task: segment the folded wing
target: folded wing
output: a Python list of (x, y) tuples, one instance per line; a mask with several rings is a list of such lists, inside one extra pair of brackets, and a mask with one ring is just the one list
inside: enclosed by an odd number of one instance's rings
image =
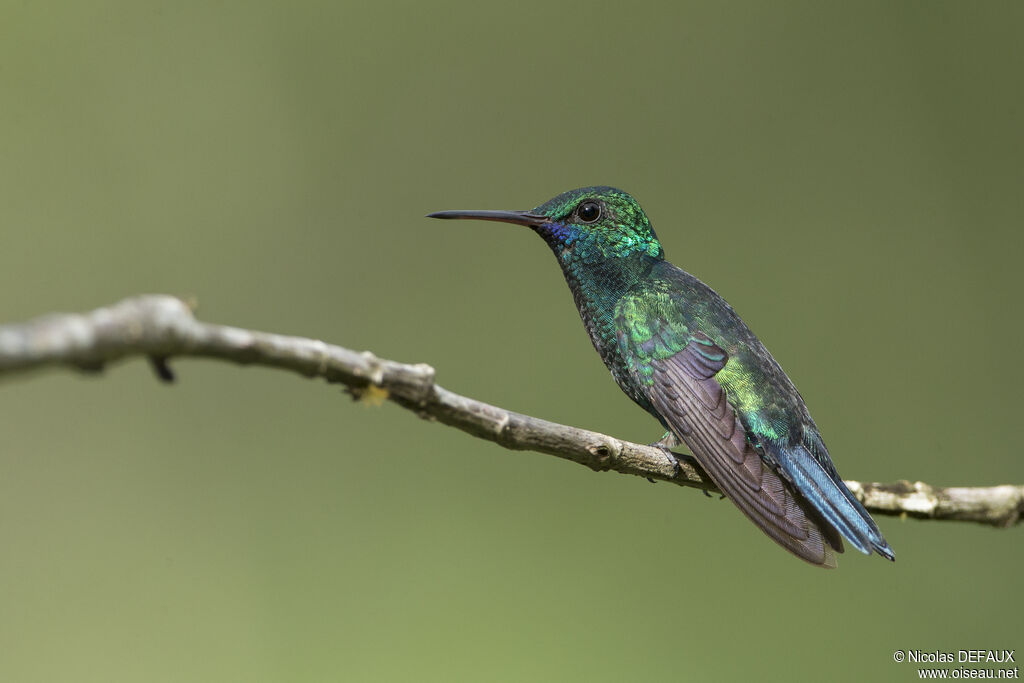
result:
[(781, 546), (812, 565), (836, 567), (836, 553), (844, 552), (841, 537), (806, 502), (796, 496), (773, 468), (766, 464), (746, 436), (746, 432), (715, 375), (728, 362), (728, 354), (701, 332), (694, 332), (683, 350), (668, 357), (650, 360), (651, 373), (650, 402), (674, 433), (690, 447), (694, 456), (716, 484), (752, 521)]

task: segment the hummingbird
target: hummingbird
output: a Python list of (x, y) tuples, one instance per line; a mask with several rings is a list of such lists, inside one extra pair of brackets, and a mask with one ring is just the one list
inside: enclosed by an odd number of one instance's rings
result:
[(620, 388), (636, 403), (658, 420), (667, 433), (656, 444), (679, 466), (670, 449), (685, 444), (716, 486), (759, 528), (782, 547), (815, 566), (834, 568), (845, 537), (857, 550), (894, 560), (894, 554), (873, 519), (840, 478), (818, 429), (796, 387), (770, 353), (729, 304), (704, 282), (669, 262), (645, 212), (632, 196), (613, 187), (597, 186), (567, 191), (529, 211), (441, 211), (427, 216), (442, 219), (476, 219), (528, 226), (545, 241), (558, 261), (591, 342)]

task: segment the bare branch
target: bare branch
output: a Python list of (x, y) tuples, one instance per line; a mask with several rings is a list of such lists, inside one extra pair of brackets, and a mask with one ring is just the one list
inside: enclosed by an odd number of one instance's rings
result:
[[(680, 455), (681, 470), (677, 473), (660, 449), (510, 411), (450, 392), (434, 383), (434, 369), (424, 364), (404, 364), (311, 339), (273, 334), (201, 322), (183, 301), (163, 294), (131, 298), (84, 314), (52, 314), (25, 323), (0, 326), (0, 376), (47, 366), (63, 366), (96, 373), (112, 362), (135, 356), (148, 357), (160, 380), (174, 381), (168, 360), (177, 357), (203, 357), (283, 369), (345, 385), (353, 396), (365, 400), (390, 400), (428, 420), (444, 423), (512, 450), (530, 450), (557, 456), (600, 471), (611, 470), (710, 491), (718, 490), (691, 457)], [(972, 521), (1002, 527), (1018, 524), (1024, 510), (1024, 486), (941, 488), (903, 481), (888, 484), (845, 482), (872, 513), (935, 519)]]

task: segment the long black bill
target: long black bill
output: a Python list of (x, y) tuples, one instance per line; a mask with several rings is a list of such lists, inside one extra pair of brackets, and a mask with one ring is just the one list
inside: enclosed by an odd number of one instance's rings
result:
[(533, 227), (540, 226), (549, 220), (546, 216), (535, 214), (528, 211), (500, 211), (459, 210), (455, 211), (444, 211), (428, 214), (427, 217), (443, 219), (473, 219), (512, 223)]

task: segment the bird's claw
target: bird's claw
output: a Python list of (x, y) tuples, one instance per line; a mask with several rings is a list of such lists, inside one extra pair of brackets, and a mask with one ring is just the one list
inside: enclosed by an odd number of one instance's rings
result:
[[(659, 449), (665, 456), (673, 470), (672, 474), (670, 478), (673, 479), (680, 474), (682, 468), (678, 459), (672, 451), (670, 444), (676, 443), (668, 439), (670, 433), (662, 439), (649, 445)], [(653, 479), (648, 478), (648, 480), (654, 483)]]

